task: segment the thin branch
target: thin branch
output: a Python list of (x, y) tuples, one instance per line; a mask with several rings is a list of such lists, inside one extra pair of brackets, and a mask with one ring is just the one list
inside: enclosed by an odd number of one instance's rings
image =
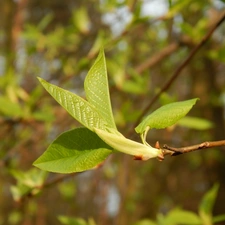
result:
[(190, 146), (177, 148), (169, 146), (165, 144), (162, 149), (164, 157), (166, 155), (176, 156), (181, 154), (188, 153), (195, 151), (209, 148), (225, 146), (225, 140), (221, 140), (219, 141), (205, 142), (198, 144)]
[(168, 80), (158, 93), (154, 96), (145, 109), (144, 109), (134, 125), (135, 128), (140, 122), (143, 116), (146, 114), (162, 93), (166, 91), (171, 85), (174, 81), (181, 73), (184, 68), (185, 68), (195, 55), (200, 49), (209, 39), (216, 29), (221, 25), (225, 18), (225, 12), (224, 12), (221, 17), (215, 24), (211, 29), (202, 39), (196, 47), (192, 50), (188, 56), (175, 71), (171, 78)]

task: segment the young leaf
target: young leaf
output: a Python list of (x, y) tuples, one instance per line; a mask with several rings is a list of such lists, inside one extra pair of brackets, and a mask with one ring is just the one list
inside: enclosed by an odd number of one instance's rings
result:
[(135, 159), (143, 160), (147, 160), (150, 158), (152, 158), (157, 157), (161, 155), (161, 150), (159, 149), (154, 148), (150, 146), (144, 145), (140, 143), (136, 142), (126, 138), (122, 135), (119, 135), (114, 133), (110, 133), (106, 131), (101, 130), (96, 128), (94, 128), (95, 133), (106, 143), (114, 149), (123, 153), (135, 156)]
[(212, 220), (213, 224), (219, 223), (220, 222), (225, 221), (225, 214), (221, 214), (223, 215), (214, 216)]
[(144, 119), (135, 129), (137, 133), (143, 133), (147, 129), (150, 127), (150, 129), (154, 128), (159, 129), (165, 128), (170, 126), (176, 123), (176, 122), (187, 114), (198, 99), (197, 98), (193, 99), (184, 101), (167, 104), (163, 106), (156, 110)]
[(164, 224), (174, 224), (191, 225), (195, 225), (199, 224), (200, 225), (201, 223), (202, 222), (200, 217), (196, 214), (190, 211), (188, 211), (180, 209), (177, 208), (170, 211), (165, 217)]
[(61, 106), (67, 110), (67, 112), (82, 124), (86, 127), (92, 131), (94, 126), (100, 129), (104, 129), (106, 124), (106, 122), (97, 110), (89, 103), (82, 98), (74, 94), (55, 85), (49, 83), (43, 79), (42, 78), (38, 78), (41, 83), (44, 87)]
[(67, 173), (79, 172), (91, 169), (97, 166), (103, 162), (112, 152), (111, 148), (106, 144), (94, 133), (86, 128), (78, 128), (66, 132), (60, 135), (48, 148), (34, 163), (35, 166), (43, 170), (50, 171), (50, 172)]
[(214, 185), (204, 196), (200, 204), (199, 209), (199, 213), (202, 219), (204, 224), (211, 224), (212, 222), (212, 212), (213, 208), (217, 195), (219, 187), (219, 185), (218, 184), (214, 184)]
[(84, 83), (84, 87), (86, 95), (86, 97), (89, 103), (93, 105), (98, 111), (107, 123), (109, 128), (110, 127), (116, 129), (116, 125), (115, 124), (111, 106), (109, 91), (107, 74), (105, 58), (104, 52), (105, 51), (101, 50), (94, 64), (89, 71)]
[(178, 125), (190, 128), (192, 129), (203, 130), (209, 129), (213, 127), (213, 123), (211, 121), (204, 119), (196, 117), (186, 116), (182, 118), (178, 121)]
[(159, 224), (149, 219), (143, 219), (138, 221), (133, 225), (157, 225)]

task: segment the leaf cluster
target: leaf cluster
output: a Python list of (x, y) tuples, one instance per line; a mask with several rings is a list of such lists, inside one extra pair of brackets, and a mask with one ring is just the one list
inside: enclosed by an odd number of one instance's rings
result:
[(67, 112), (84, 126), (83, 128), (76, 128), (60, 135), (48, 148), (45, 153), (34, 162), (34, 165), (44, 170), (61, 173), (68, 173), (79, 172), (94, 168), (98, 166), (115, 150), (134, 156), (135, 159), (144, 160), (156, 157), (163, 158), (161, 149), (150, 146), (146, 141), (146, 136), (149, 129), (154, 128), (162, 129), (172, 125), (187, 114), (197, 100), (196, 99), (168, 104), (158, 109), (143, 120), (136, 128), (136, 132), (141, 134), (143, 144), (134, 141), (126, 138), (117, 130), (112, 111), (109, 92), (108, 81), (104, 51), (101, 50), (95, 62), (89, 71), (85, 79), (84, 86), (86, 96), (86, 100), (75, 94), (49, 83), (43, 79), (38, 78), (42, 85), (51, 95)]

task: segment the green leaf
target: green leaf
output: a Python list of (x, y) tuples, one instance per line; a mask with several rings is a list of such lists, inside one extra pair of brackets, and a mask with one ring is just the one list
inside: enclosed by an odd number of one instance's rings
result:
[(86, 127), (91, 130), (93, 130), (93, 126), (101, 129), (105, 129), (106, 122), (102, 117), (98, 111), (89, 103), (82, 98), (73, 93), (63, 89), (55, 85), (49, 83), (43, 79), (42, 78), (38, 78), (41, 83), (44, 87), (51, 95), (61, 106), (67, 110), (67, 112), (82, 124)]
[(14, 185), (10, 187), (10, 189), (12, 196), (14, 200), (19, 202), (23, 196), (25, 196), (28, 192), (29, 194), (30, 189), (29, 187), (23, 184), (19, 183), (18, 185)]
[(162, 129), (168, 127), (176, 123), (176, 122), (187, 114), (198, 99), (196, 98), (194, 99), (184, 101), (167, 104), (163, 106), (156, 110), (144, 119), (135, 129), (137, 133), (141, 133), (145, 132), (147, 128), (153, 129), (151, 128)]
[(58, 219), (62, 224), (67, 225), (96, 225), (96, 224), (92, 218), (89, 218), (87, 222), (84, 219), (80, 218), (76, 217), (78, 218), (64, 216), (60, 215), (62, 216), (58, 216)]
[(204, 130), (209, 129), (213, 127), (213, 123), (212, 123), (208, 120), (196, 117), (194, 117), (186, 116), (182, 118), (178, 121), (178, 125), (183, 126), (194, 129), (200, 130)]
[(214, 184), (214, 185), (204, 196), (199, 207), (199, 210), (202, 211), (203, 211), (208, 214), (211, 213), (212, 213), (212, 211), (217, 195), (219, 187), (219, 184)]
[(214, 185), (204, 196), (199, 206), (199, 213), (201, 217), (204, 222), (204, 224), (212, 223), (212, 212), (217, 195), (219, 187), (219, 184), (214, 184)]
[(184, 8), (188, 6), (186, 5), (189, 5), (192, 0), (178, 0), (180, 1), (175, 1), (175, 2), (165, 16), (168, 19), (173, 17), (183, 9), (186, 9)]
[(148, 219), (144, 219), (142, 220), (141, 220), (135, 223), (134, 225), (156, 225), (158, 224), (153, 221)]
[(202, 222), (200, 217), (194, 213), (192, 212), (180, 209), (175, 209), (171, 211), (166, 215), (164, 224), (169, 225), (175, 224), (190, 225), (200, 225), (201, 223)]
[(75, 10), (73, 14), (73, 20), (74, 24), (80, 32), (85, 33), (83, 34), (87, 34), (89, 32), (90, 26), (90, 21), (88, 13), (86, 8), (85, 7), (81, 7), (81, 8)]
[(220, 215), (214, 216), (212, 220), (213, 220), (213, 225), (214, 223), (218, 223), (224, 221), (225, 221), (225, 214)]
[(116, 125), (115, 124), (111, 106), (109, 91), (108, 81), (107, 74), (105, 58), (104, 52), (105, 51), (101, 50), (94, 64), (89, 71), (84, 83), (84, 90), (85, 88), (86, 97), (89, 103), (95, 107), (107, 123), (109, 127), (116, 129)]
[(38, 170), (37, 168), (33, 168), (28, 171), (24, 172), (25, 171), (16, 170), (12, 170), (10, 171), (13, 176), (18, 182), (27, 186), (31, 188), (38, 187), (40, 187), (44, 182), (47, 176), (47, 172)]
[(58, 219), (62, 224), (67, 225), (88, 225), (84, 219), (80, 218), (73, 218), (65, 216), (58, 216)]
[(22, 117), (24, 116), (24, 112), (22, 107), (21, 106), (19, 102), (12, 102), (9, 98), (4, 96), (0, 96), (0, 115), (1, 113), (5, 115), (5, 116), (14, 117)]
[(39, 31), (43, 31), (50, 23), (53, 19), (54, 17), (53, 13), (48, 13), (39, 23), (37, 26), (37, 27)]
[(86, 128), (78, 128), (66, 132), (60, 135), (48, 148), (34, 163), (35, 166), (43, 170), (50, 171), (50, 172), (67, 173), (79, 172), (87, 170), (92, 169), (97, 166), (105, 160), (112, 152), (110, 147), (106, 144), (94, 133), (90, 131)]
[(30, 194), (35, 195), (39, 193), (40, 192), (40, 188), (39, 188), (44, 182), (47, 176), (47, 172), (45, 171), (41, 171), (36, 168), (32, 168), (32, 169), (28, 171), (12, 170), (10, 172), (17, 181), (17, 184), (10, 187), (11, 192), (14, 200), (16, 201), (20, 201), (27, 193), (32, 193)]

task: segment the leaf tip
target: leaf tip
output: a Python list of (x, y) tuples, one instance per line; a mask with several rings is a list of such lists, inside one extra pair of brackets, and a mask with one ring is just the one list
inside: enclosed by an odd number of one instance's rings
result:
[(42, 78), (40, 77), (37, 77), (38, 81), (42, 84), (44, 82), (46, 81)]

